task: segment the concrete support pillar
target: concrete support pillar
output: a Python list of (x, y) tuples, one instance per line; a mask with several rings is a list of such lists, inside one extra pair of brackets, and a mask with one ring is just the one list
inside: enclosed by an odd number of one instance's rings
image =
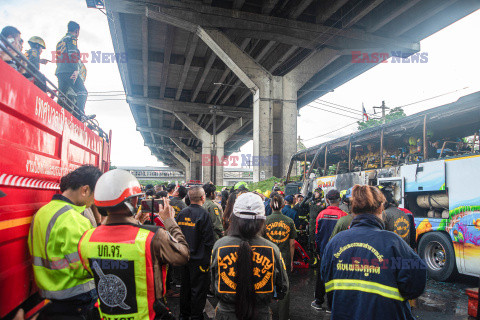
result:
[[(295, 68), (282, 77), (275, 77), (233, 42), (221, 31), (217, 29), (204, 27), (180, 17), (173, 16), (164, 12), (156, 13), (151, 15), (156, 19), (196, 34), (235, 74), (253, 94), (253, 108), (254, 122), (253, 139), (254, 149), (253, 153), (254, 181), (258, 181), (273, 176), (281, 177), (286, 175), (291, 157), (297, 150), (297, 108), (296, 103), (298, 90), (317, 73), (331, 62), (339, 57), (340, 52), (329, 48), (324, 48), (314, 51)], [(207, 152), (209, 147), (204, 144), (209, 143), (208, 137), (200, 137), (202, 128), (190, 128), (184, 121), (184, 124), (203, 142), (203, 153)], [(145, 12), (149, 17), (149, 9)], [(199, 132), (198, 136), (195, 132)]]
[(191, 180), (190, 169), (190, 162), (178, 153), (174, 151), (173, 150), (172, 154), (179, 163), (184, 167), (185, 177), (186, 181)]
[[(214, 136), (201, 127), (185, 113), (174, 113), (177, 118), (202, 142), (201, 169), (202, 169), (201, 180), (205, 183), (211, 181), (218, 185), (223, 185), (223, 160), (225, 152), (224, 150), (225, 142), (243, 126), (243, 118), (239, 118), (232, 124), (221, 132)], [(173, 142), (182, 149), (178, 142), (176, 138), (172, 138)], [(212, 153), (215, 149), (215, 157), (212, 157)], [(215, 171), (215, 177), (213, 174)]]
[(186, 145), (178, 138), (170, 138), (175, 145), (184, 153), (186, 154), (189, 159), (189, 167), (190, 165), (189, 174), (189, 179), (186, 180), (202, 180), (201, 173), (201, 154), (194, 152), (191, 148)]

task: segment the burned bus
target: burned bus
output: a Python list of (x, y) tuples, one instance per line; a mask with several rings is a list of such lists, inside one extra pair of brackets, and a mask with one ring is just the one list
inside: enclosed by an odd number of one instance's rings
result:
[(292, 156), (287, 177), (287, 183), (299, 183), (290, 178), (295, 162), (306, 162), (304, 172), (296, 179), (302, 182), (302, 193), (306, 195), (318, 186), (327, 191), (332, 188), (346, 190), (356, 184), (373, 185), (382, 185), (391, 187), (399, 207), (408, 209), (413, 213), (416, 227), (416, 242), (418, 253), (426, 262), (430, 276), (437, 280), (443, 281), (458, 273), (480, 276), (480, 154), (479, 150), (480, 110), (480, 92), (462, 97), (457, 101), (352, 134), (298, 152)]

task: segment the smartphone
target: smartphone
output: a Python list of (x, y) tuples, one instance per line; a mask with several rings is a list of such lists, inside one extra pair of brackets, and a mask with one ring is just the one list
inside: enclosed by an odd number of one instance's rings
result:
[(163, 208), (164, 204), (164, 200), (162, 199), (155, 199), (154, 202), (154, 211), (155, 213), (159, 213), (160, 209), (160, 204), (161, 204)]
[(142, 200), (141, 205), (142, 209), (142, 213), (150, 212), (150, 213), (152, 212), (152, 208), (153, 200), (151, 199), (144, 199), (146, 200)]

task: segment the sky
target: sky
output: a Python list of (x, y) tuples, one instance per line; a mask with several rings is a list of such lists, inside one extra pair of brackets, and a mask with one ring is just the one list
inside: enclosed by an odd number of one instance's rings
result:
[[(408, 106), (404, 108), (407, 115), (455, 101), (460, 97), (480, 90), (480, 60), (478, 56), (480, 44), (472, 35), (472, 30), (480, 30), (480, 10), (420, 41), (421, 51), (428, 54), (428, 62), (412, 64), (381, 63), (319, 99), (360, 111), (363, 103), (368, 114), (373, 112), (373, 106), (380, 106), (383, 100), (391, 108), (408, 104), (441, 95), (441, 97)], [(45, 40), (47, 48), (41, 57), (51, 60), (56, 44), (65, 34), (68, 21), (73, 20), (79, 23), (81, 28), (78, 46), (81, 52), (100, 51), (104, 53), (113, 53), (113, 47), (106, 16), (97, 10), (87, 8), (84, 0), (0, 0), (0, 28), (11, 24), (19, 29), (25, 42), (32, 36), (40, 36)], [(113, 130), (111, 164), (118, 166), (163, 166), (144, 144), (141, 134), (137, 131), (133, 117), (124, 96), (112, 91), (124, 91), (117, 65), (113, 63), (86, 63), (87, 71), (86, 87), (89, 92), (89, 98), (86, 105), (86, 114), (96, 114), (101, 127), (106, 131)], [(349, 117), (362, 117), (354, 113), (340, 112), (351, 116), (346, 117), (316, 109), (314, 105), (326, 109), (332, 109), (313, 103), (299, 110), (298, 133), (304, 144), (309, 147), (356, 131), (356, 125), (337, 130), (356, 121)], [(40, 67), (42, 72), (56, 84), (55, 63)], [(240, 153), (249, 154), (253, 153), (253, 144), (251, 140), (241, 148)], [(338, 131), (318, 137), (334, 130)]]

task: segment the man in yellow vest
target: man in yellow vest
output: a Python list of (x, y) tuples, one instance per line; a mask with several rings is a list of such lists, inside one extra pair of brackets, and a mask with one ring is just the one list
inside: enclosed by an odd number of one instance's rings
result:
[(168, 264), (179, 266), (187, 263), (189, 256), (189, 248), (184, 236), (174, 219), (174, 210), (169, 204), (169, 198), (163, 198), (164, 205), (160, 204), (159, 215), (165, 227), (151, 226), (145, 226), (138, 223), (134, 216), (139, 196), (143, 195), (139, 182), (132, 174), (124, 170), (116, 169), (106, 173), (99, 179), (95, 189), (95, 205), (106, 209), (108, 216), (102, 225), (94, 229), (88, 230), (83, 236), (78, 246), (81, 260), (86, 269), (93, 275), (98, 293), (100, 313), (103, 319), (175, 319), (162, 301), (165, 293), (166, 268)]
[(54, 195), (51, 202), (39, 209), (31, 224), (28, 242), (30, 253), (33, 259), (33, 269), (36, 283), (39, 289), (41, 297), (53, 301), (42, 313), (48, 319), (83, 319), (92, 317), (95, 312), (93, 307), (97, 298), (93, 278), (83, 267), (79, 257), (78, 248), (78, 243), (84, 232), (94, 227), (81, 213), (93, 204), (95, 184), (102, 174), (96, 166), (86, 165), (80, 167), (61, 178), (60, 185), (61, 194)]

